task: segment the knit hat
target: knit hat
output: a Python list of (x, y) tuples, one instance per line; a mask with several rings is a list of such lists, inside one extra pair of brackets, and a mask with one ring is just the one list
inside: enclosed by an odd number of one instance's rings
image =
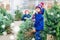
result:
[(39, 2), (41, 3), (37, 5), (41, 8), (44, 4), (43, 2)]
[(25, 10), (24, 12), (27, 13), (25, 12), (29, 12), (29, 10)]
[(35, 9), (38, 8), (42, 9), (38, 6), (36, 6)]

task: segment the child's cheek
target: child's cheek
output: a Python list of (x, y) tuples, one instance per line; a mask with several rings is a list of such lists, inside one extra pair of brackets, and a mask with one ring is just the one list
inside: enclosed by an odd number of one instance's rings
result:
[(29, 12), (26, 12), (26, 14), (29, 14)]
[(38, 9), (38, 12), (40, 12), (40, 9)]

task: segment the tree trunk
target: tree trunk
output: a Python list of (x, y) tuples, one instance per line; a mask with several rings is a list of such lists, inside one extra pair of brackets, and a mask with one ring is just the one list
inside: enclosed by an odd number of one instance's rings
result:
[(52, 34), (47, 34), (47, 40), (56, 40), (55, 36), (51, 35)]

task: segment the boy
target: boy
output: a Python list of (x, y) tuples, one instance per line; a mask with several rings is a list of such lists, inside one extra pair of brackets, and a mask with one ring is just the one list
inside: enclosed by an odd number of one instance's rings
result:
[(29, 10), (25, 10), (25, 13), (22, 18), (23, 21), (26, 21), (26, 19), (31, 17), (30, 13), (29, 15)]
[(42, 40), (40, 36), (40, 31), (42, 31), (44, 26), (44, 19), (42, 13), (44, 12), (41, 12), (41, 8), (38, 6), (37, 5), (35, 9), (36, 11), (34, 15), (35, 21), (34, 26), (35, 30), (34, 28), (35, 36), (35, 40)]

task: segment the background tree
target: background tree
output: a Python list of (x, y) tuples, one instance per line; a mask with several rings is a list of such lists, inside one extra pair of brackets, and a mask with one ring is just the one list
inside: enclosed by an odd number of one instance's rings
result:
[(46, 10), (45, 13), (45, 31), (49, 34), (54, 35), (52, 36), (57, 37), (57, 40), (60, 40), (59, 37), (60, 39), (60, 24), (59, 26), (60, 22), (60, 10), (59, 6), (58, 6), (56, 1), (55, 0), (54, 4), (51, 9)]

